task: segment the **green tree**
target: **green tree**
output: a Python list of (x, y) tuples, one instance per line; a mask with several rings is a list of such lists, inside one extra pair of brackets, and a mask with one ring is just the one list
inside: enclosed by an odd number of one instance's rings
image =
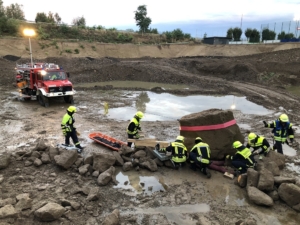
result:
[(77, 26), (80, 27), (85, 27), (86, 25), (86, 21), (84, 17), (82, 16), (83, 17), (78, 17), (73, 19), (72, 24)]
[(5, 9), (3, 5), (3, 1), (1, 0), (0, 1), (0, 18), (5, 16)]
[(264, 29), (262, 32), (262, 41), (267, 40), (275, 40), (276, 34), (275, 32), (268, 29)]
[(294, 34), (292, 33), (288, 33), (286, 34), (285, 35), (285, 39), (290, 39), (294, 38)]
[(282, 32), (278, 34), (278, 40), (280, 40), (285, 39), (285, 35), (286, 35), (284, 31), (282, 31)]
[(56, 24), (61, 24), (61, 18), (58, 13), (55, 13), (54, 17)]
[(230, 28), (227, 30), (227, 34), (226, 37), (232, 39), (233, 39), (233, 30), (234, 29)]
[(6, 7), (5, 10), (6, 17), (9, 19), (13, 19), (24, 20), (25, 18), (24, 11), (22, 9), (23, 6), (16, 3), (17, 4), (11, 4), (11, 5)]
[(249, 41), (251, 34), (253, 30), (251, 28), (247, 28), (245, 32), (245, 35), (248, 41)]
[(138, 7), (136, 12), (135, 10), (135, 18), (136, 24), (140, 29), (139, 31), (144, 33), (148, 31), (149, 29), (149, 27), (152, 21), (150, 17), (147, 17), (147, 10), (146, 5), (141, 5), (139, 6)]
[(176, 41), (185, 39), (184, 38), (184, 34), (181, 29), (178, 28), (178, 29), (173, 30), (172, 32), (172, 36), (175, 40)]
[(253, 29), (251, 33), (249, 42), (254, 43), (260, 42), (260, 33), (257, 29)]
[(185, 33), (184, 36), (185, 39), (191, 39), (191, 35), (189, 33)]
[(240, 41), (240, 37), (241, 39), (242, 32), (241, 28), (237, 27), (235, 27), (232, 31), (232, 35), (234, 39), (234, 41)]
[(172, 32), (167, 31), (163, 33), (165, 35), (166, 39), (167, 42), (170, 43), (172, 42), (172, 37), (173, 39)]
[(151, 27), (149, 30), (149, 33), (158, 34), (158, 30), (155, 28), (152, 29)]
[(36, 23), (41, 22), (46, 22), (44, 23), (48, 22), (48, 18), (46, 14), (43, 12), (39, 13), (37, 13), (36, 16), (35, 21)]

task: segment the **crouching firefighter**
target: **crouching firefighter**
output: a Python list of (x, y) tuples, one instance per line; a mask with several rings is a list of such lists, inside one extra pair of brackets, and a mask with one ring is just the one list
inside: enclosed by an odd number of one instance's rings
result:
[(250, 149), (246, 147), (239, 141), (235, 141), (233, 144), (233, 148), (237, 150), (237, 151), (234, 156), (227, 155), (226, 158), (232, 160), (232, 165), (236, 168), (237, 168), (239, 173), (241, 174), (246, 173), (248, 168), (254, 168), (255, 164), (256, 163), (253, 155), (252, 154)]
[(248, 148), (252, 147), (253, 149), (252, 155), (253, 154), (255, 155), (260, 154), (259, 159), (262, 159), (262, 153), (265, 157), (267, 155), (272, 148), (269, 143), (266, 139), (266, 138), (262, 136), (258, 136), (258, 135), (254, 133), (250, 133), (248, 136), (248, 142), (246, 146)]
[(210, 149), (209, 145), (203, 142), (200, 136), (195, 139), (195, 144), (191, 150), (189, 154), (189, 156), (191, 164), (191, 169), (195, 170), (196, 172), (197, 166), (199, 167), (201, 172), (209, 178), (211, 177), (210, 171), (209, 171), (207, 167), (209, 166), (210, 162)]
[(177, 169), (181, 166), (185, 164), (187, 157), (187, 149), (185, 145), (183, 144), (184, 142), (184, 137), (182, 136), (177, 136), (176, 140), (169, 145), (168, 147), (160, 149), (160, 151), (164, 151), (171, 152), (172, 154), (171, 162), (174, 168)]
[[(139, 131), (141, 131), (140, 122), (140, 121), (144, 116), (144, 114), (140, 111), (138, 111), (131, 120), (129, 124), (128, 125), (127, 130), (128, 138), (131, 139), (139, 139), (140, 135), (139, 136)], [(131, 147), (132, 143), (133, 142), (129, 142), (128, 141), (127, 146)]]
[(72, 139), (73, 143), (74, 143), (76, 148), (78, 148), (78, 153), (81, 153), (83, 149), (83, 148), (78, 140), (76, 128), (74, 127), (75, 119), (73, 118), (73, 114), (76, 113), (76, 107), (72, 106), (70, 106), (69, 108), (68, 106), (67, 112), (63, 117), (61, 124), (62, 131), (64, 136), (65, 136), (65, 145), (68, 146), (70, 145), (70, 136)]

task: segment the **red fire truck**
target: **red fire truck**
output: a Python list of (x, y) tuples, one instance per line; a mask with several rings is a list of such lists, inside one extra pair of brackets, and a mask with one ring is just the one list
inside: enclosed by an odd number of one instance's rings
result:
[(53, 98), (62, 97), (66, 103), (73, 104), (73, 96), (75, 93), (72, 84), (68, 79), (69, 73), (66, 74), (61, 67), (56, 64), (52, 63), (35, 63), (33, 66), (31, 63), (16, 65), (17, 76), (16, 77), (17, 87), (19, 88), (20, 96), (25, 99), (38, 100), (39, 104), (46, 107), (49, 107), (49, 98)]

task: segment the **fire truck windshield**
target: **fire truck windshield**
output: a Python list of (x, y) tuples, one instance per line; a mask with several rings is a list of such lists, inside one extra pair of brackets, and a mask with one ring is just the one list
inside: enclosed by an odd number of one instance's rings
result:
[(46, 71), (48, 72), (44, 75), (43, 76), (43, 80), (65, 80), (66, 78), (66, 76), (64, 72), (56, 71)]

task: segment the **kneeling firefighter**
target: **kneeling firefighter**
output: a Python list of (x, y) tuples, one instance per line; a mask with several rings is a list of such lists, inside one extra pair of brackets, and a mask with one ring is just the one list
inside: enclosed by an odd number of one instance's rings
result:
[(207, 167), (209, 166), (210, 162), (210, 149), (209, 145), (203, 142), (201, 137), (197, 137), (195, 140), (195, 144), (191, 150), (189, 154), (191, 165), (191, 169), (196, 170), (198, 165), (198, 168), (199, 166), (201, 172), (209, 178), (211, 177), (211, 174)]

